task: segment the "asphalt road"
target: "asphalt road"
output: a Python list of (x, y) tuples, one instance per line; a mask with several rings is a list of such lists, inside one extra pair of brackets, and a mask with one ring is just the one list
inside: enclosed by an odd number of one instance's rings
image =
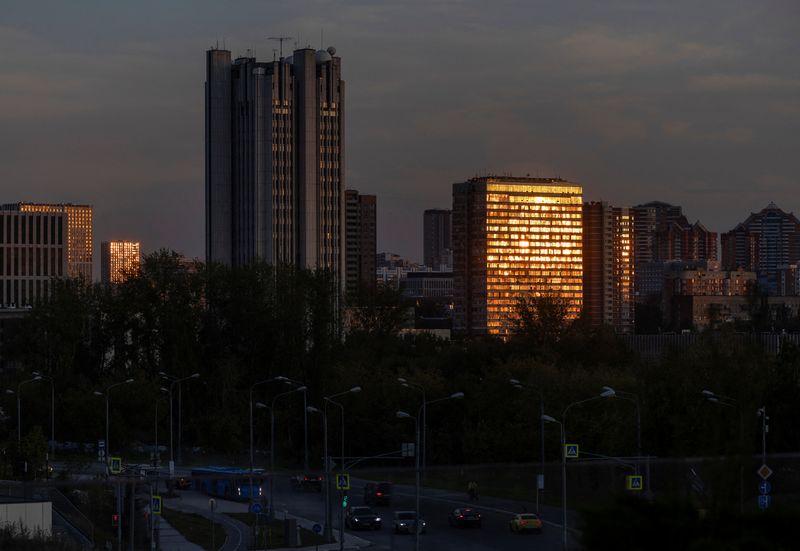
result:
[[(424, 492), (421, 502), (422, 518), (427, 522), (427, 533), (421, 536), (421, 549), (436, 550), (486, 551), (491, 550), (561, 550), (562, 533), (559, 510), (551, 509), (541, 512), (546, 523), (542, 535), (530, 534), (514, 534), (509, 531), (508, 523), (514, 513), (522, 511), (523, 505), (530, 513), (535, 510), (534, 505), (493, 498), (482, 497), (477, 503), (470, 503), (465, 493), (454, 493), (430, 489)], [(382, 530), (349, 532), (372, 542), (372, 549), (391, 550), (414, 550), (414, 536), (393, 534), (392, 525), (393, 513), (397, 510), (413, 510), (415, 501), (414, 487), (395, 485), (391, 507), (373, 506), (373, 510), (383, 518)], [(278, 479), (275, 488), (276, 511), (288, 510), (291, 514), (317, 521), (320, 525), (324, 524), (324, 490), (320, 493), (291, 491), (287, 479)], [(447, 515), (453, 508), (470, 506), (481, 512), (482, 528), (450, 528), (447, 521)], [(365, 481), (355, 480), (349, 494), (349, 503), (353, 505), (363, 505), (363, 488)], [(342, 507), (338, 492), (334, 491), (334, 515), (336, 519), (334, 527), (338, 528), (338, 514)]]

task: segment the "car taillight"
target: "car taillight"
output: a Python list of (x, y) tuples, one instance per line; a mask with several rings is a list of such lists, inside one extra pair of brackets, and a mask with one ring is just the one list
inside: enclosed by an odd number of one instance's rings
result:
[(383, 495), (383, 493), (381, 492), (377, 492), (376, 495), (377, 496), (379, 497)]
[(460, 516), (457, 518), (462, 519), (465, 517), (463, 515), (458, 515)]
[(308, 476), (304, 476), (304, 481), (308, 481), (309, 480)]

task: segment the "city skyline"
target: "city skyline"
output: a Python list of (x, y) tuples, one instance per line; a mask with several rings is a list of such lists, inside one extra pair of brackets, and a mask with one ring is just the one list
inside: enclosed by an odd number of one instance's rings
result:
[[(451, 206), (451, 184), (475, 174), (505, 173), (558, 176), (583, 184), (586, 199), (624, 206), (655, 200), (686, 206), (689, 221), (702, 220), (710, 230), (722, 233), (773, 201), (788, 213), (800, 210), (792, 191), (800, 166), (792, 154), (800, 118), (794, 98), (800, 82), (793, 63), (799, 48), (792, 34), (800, 18), (800, 9), (790, 2), (770, 2), (754, 6), (673, 4), (651, 6), (622, 2), (600, 7), (580, 2), (573, 7), (509, 2), (509, 10), (493, 10), (476, 2), (461, 2), (457, 11), (438, 1), (403, 6), (345, 1), (334, 10), (309, 2), (267, 6), (251, 3), (236, 12), (210, 3), (150, 8), (94, 4), (90, 18), (53, 3), (46, 23), (35, 15), (38, 8), (11, 2), (0, 30), (0, 43), (18, 53), (0, 63), (0, 84), (5, 93), (0, 109), (6, 143), (0, 160), (7, 201), (93, 203), (96, 236), (128, 235), (143, 242), (145, 252), (168, 246), (190, 257), (203, 257), (203, 51), (216, 42), (244, 55), (249, 47), (265, 59), (277, 45), (266, 36), (300, 33), (300, 43), (333, 45), (348, 59), (343, 76), (349, 87), (347, 185), (381, 198), (378, 209), (378, 248), (422, 260), (422, 211)], [(487, 84), (500, 77), (509, 84), (499, 88)], [(152, 212), (145, 226), (139, 212)], [(411, 231), (391, 232), (401, 224)], [(269, 30), (255, 22), (269, 20)]]

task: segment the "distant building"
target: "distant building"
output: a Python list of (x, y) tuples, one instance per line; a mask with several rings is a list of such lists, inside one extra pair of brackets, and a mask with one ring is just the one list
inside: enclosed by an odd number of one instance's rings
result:
[(507, 336), (512, 332), (520, 298), (531, 295), (543, 295), (566, 301), (570, 316), (577, 317), (582, 309), (582, 186), (554, 178), (481, 177), (453, 185), (453, 219), (454, 333), (466, 336), (488, 335)]
[(583, 204), (583, 300), (584, 314), (590, 324), (595, 326), (608, 325), (620, 333), (629, 333), (634, 331), (634, 248), (633, 217), (630, 209), (613, 207), (604, 202), (589, 202)]
[(356, 296), (361, 289), (366, 290), (375, 288), (376, 251), (377, 246), (376, 205), (377, 198), (373, 195), (362, 195), (353, 189), (348, 189), (345, 193), (345, 288), (349, 296)]
[(722, 236), (722, 264), (725, 269), (741, 269), (757, 272), (760, 286), (770, 295), (777, 295), (779, 291), (779, 267), (797, 263), (800, 259), (800, 221), (791, 213), (784, 212), (772, 202), (766, 207), (757, 213), (753, 213), (743, 222)]
[(249, 56), (232, 59), (229, 50), (212, 49), (206, 52), (205, 114), (206, 174), (206, 261), (238, 266), (261, 260), (274, 264), (289, 264), (304, 268), (322, 268), (331, 270), (342, 286), (344, 265), (344, 120), (345, 84), (341, 79), (341, 59), (335, 56), (335, 49), (319, 50), (300, 48), (290, 56), (263, 62)]
[(718, 259), (718, 236), (716, 232), (710, 232), (699, 221), (691, 224), (683, 213), (681, 207), (655, 201), (632, 207), (634, 222), (634, 256), (636, 264), (634, 286), (637, 302), (644, 302), (650, 297), (659, 295), (661, 279), (652, 275), (660, 270), (657, 264), (674, 261), (702, 261)]
[(423, 228), (424, 232), (423, 259), (424, 264), (435, 271), (452, 271), (452, 210), (431, 209), (424, 212)]
[(796, 296), (800, 295), (800, 262), (792, 264), (780, 266), (778, 270), (778, 282), (777, 294), (780, 296)]
[(123, 282), (140, 270), (141, 257), (140, 254), (140, 243), (132, 241), (107, 241), (101, 243), (101, 281), (105, 284), (115, 284)]
[(64, 204), (60, 205), (21, 203), (3, 205), (0, 209), (0, 305), (21, 307), (34, 304), (39, 300), (49, 297), (53, 277), (82, 277), (91, 282), (92, 266), (92, 206)]
[(423, 298), (438, 299), (448, 301), (452, 301), (453, 295), (453, 272), (418, 271), (416, 272), (407, 272), (401, 281), (399, 286), (403, 296), (410, 298)]

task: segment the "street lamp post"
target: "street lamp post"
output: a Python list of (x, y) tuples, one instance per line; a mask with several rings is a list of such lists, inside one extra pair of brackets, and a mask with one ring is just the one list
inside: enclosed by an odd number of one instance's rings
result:
[(251, 508), (254, 501), (253, 481), (254, 463), (254, 429), (253, 414), (254, 402), (253, 395), (254, 389), (258, 386), (277, 381), (289, 382), (289, 379), (283, 376), (278, 376), (258, 381), (250, 386), (249, 391), (249, 415), (250, 465), (250, 470), (249, 483), (250, 493), (249, 497)]
[[(341, 456), (340, 473), (344, 471), (345, 452), (344, 423), (344, 405), (332, 399), (351, 393), (357, 393), (362, 390), (360, 386), (354, 386), (348, 390), (329, 396), (323, 398), (324, 404), (325, 436), (325, 446), (327, 450), (327, 405), (332, 404), (338, 406), (341, 410)], [(326, 532), (326, 539), (332, 542), (332, 507), (330, 481), (330, 462), (328, 454), (326, 452), (326, 524), (325, 528)], [(342, 551), (344, 547), (344, 511), (340, 511), (340, 529), (339, 547)]]
[[(159, 467), (158, 455), (159, 457), (158, 446), (158, 412), (160, 399), (161, 395), (158, 395), (155, 402), (154, 430), (154, 446), (153, 455), (154, 467)], [(168, 389), (164, 387), (159, 388), (160, 393), (169, 393)]]
[(170, 382), (169, 390), (170, 396), (170, 475), (174, 471), (174, 467), (173, 430), (173, 408), (172, 401), (173, 387), (178, 384), (178, 462), (182, 463), (182, 454), (181, 450), (182, 438), (182, 400), (181, 383), (191, 379), (196, 379), (200, 377), (200, 373), (194, 373), (191, 375), (181, 378), (171, 375), (161, 370), (159, 373), (162, 377)]
[[(273, 397), (270, 408), (270, 489), (269, 516), (270, 520), (274, 519), (274, 484), (275, 462), (275, 405), (278, 398), (297, 392), (305, 392), (307, 387), (303, 386), (278, 394)], [(259, 402), (260, 407), (267, 407)]]
[[(624, 391), (619, 391), (607, 386), (603, 386), (603, 391), (614, 391), (614, 396), (634, 403), (636, 408), (637, 436), (636, 444), (637, 450), (636, 452), (637, 460), (635, 464), (636, 474), (640, 474), (640, 463), (642, 456), (641, 423), (641, 413), (640, 400), (637, 394)], [(646, 497), (649, 497), (650, 490), (649, 455), (646, 463), (647, 469), (645, 476)]]
[[(542, 418), (544, 414), (544, 404), (543, 391), (541, 387), (539, 387), (540, 431), (540, 475), (542, 483), (540, 488), (539, 480), (537, 480), (537, 501), (536, 499), (537, 514), (540, 510), (540, 494), (543, 490), (544, 482), (545, 456), (544, 422)], [(533, 391), (532, 387), (522, 384), (519, 380), (511, 378), (509, 381), (511, 385), (520, 390)]]
[(17, 427), (18, 445), (21, 444), (21, 390), (24, 385), (28, 383), (41, 380), (42, 378), (40, 375), (36, 374), (33, 378), (20, 382), (16, 392), (10, 389), (5, 392), (12, 394), (16, 394), (17, 400)]
[(34, 371), (33, 374), (35, 376), (40, 376), (42, 380), (49, 382), (51, 389), (51, 435), (50, 440), (52, 443), (50, 447), (51, 449), (51, 458), (55, 457), (56, 446), (55, 441), (55, 409), (54, 402), (55, 404), (54, 393), (54, 382), (53, 378), (49, 376), (43, 375), (39, 372)]
[[(461, 392), (457, 392), (448, 396), (428, 401), (423, 401), (418, 410), (416, 417), (402, 411), (398, 411), (395, 415), (399, 418), (415, 419), (416, 437), (415, 449), (419, 450), (420, 442), (420, 422), (428, 405), (440, 402), (456, 399), (463, 399), (465, 393)], [(416, 488), (415, 491), (416, 496), (415, 543), (415, 549), (419, 551), (420, 545), (420, 534), (421, 530), (420, 519), (421, 514), (420, 507), (421, 481), (421, 470), (424, 469), (424, 464), (421, 469), (420, 453), (418, 450), (415, 454)], [(423, 425), (422, 431), (425, 430)]]
[(561, 435), (562, 490), (562, 547), (565, 551), (568, 549), (567, 506), (567, 490), (566, 467), (566, 448), (565, 431), (566, 415), (572, 407), (600, 399), (614, 397), (616, 394), (613, 389), (609, 389), (603, 391), (600, 395), (571, 403), (562, 411), (561, 422), (551, 416), (543, 414), (541, 417), (544, 422), (555, 423), (559, 424)]
[(327, 414), (325, 409), (321, 409), (311, 406), (307, 406), (306, 411), (312, 413), (321, 413), (323, 420), (323, 451), (324, 465), (323, 469), (325, 486), (326, 493), (325, 498), (326, 503), (325, 512), (326, 517), (325, 524), (325, 541), (329, 543), (332, 541), (332, 531), (330, 525), (330, 491), (329, 476), (328, 441), (328, 433)]
[(739, 419), (739, 436), (738, 440), (739, 450), (739, 459), (740, 513), (744, 514), (744, 469), (742, 457), (743, 437), (743, 416), (741, 407), (735, 399), (730, 397), (721, 395), (709, 390), (704, 390), (700, 393), (709, 401), (723, 407), (729, 407), (737, 410)]
[(106, 456), (106, 462), (108, 465), (109, 458), (111, 454), (111, 450), (109, 438), (109, 428), (110, 424), (109, 411), (109, 393), (114, 388), (126, 384), (134, 383), (134, 378), (130, 378), (124, 381), (112, 384), (105, 388), (105, 392), (94, 391), (94, 395), (105, 397), (106, 430), (105, 438)]
[[(421, 448), (416, 450), (415, 455), (421, 454), (421, 467), (424, 473), (426, 465), (427, 450), (426, 427), (427, 429), (426, 408), (423, 407), (421, 420), (422, 426), (422, 441), (415, 444), (417, 448)], [(421, 393), (423, 406), (426, 402), (426, 390), (422, 385), (410, 382), (406, 379), (402, 377), (397, 378), (397, 380), (404, 387), (416, 390)], [(424, 475), (423, 473), (423, 482), (424, 480)]]

